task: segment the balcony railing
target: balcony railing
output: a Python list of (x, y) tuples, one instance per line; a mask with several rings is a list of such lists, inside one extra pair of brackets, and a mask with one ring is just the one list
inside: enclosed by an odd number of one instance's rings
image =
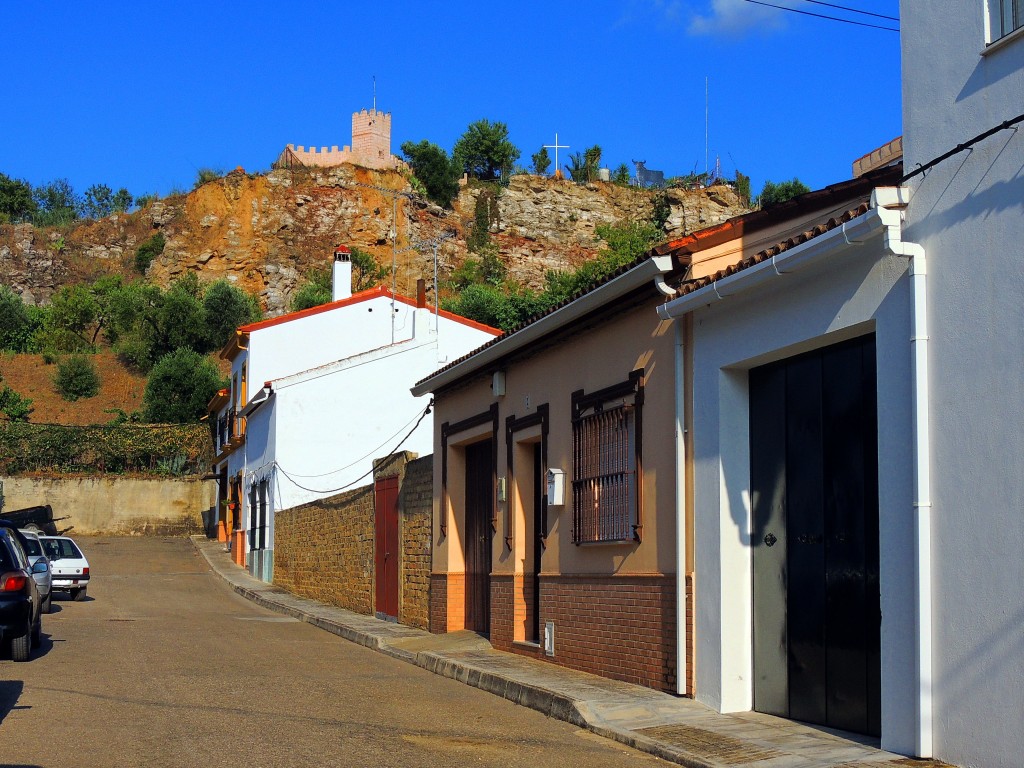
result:
[(245, 417), (241, 416), (236, 409), (229, 409), (217, 417), (213, 425), (214, 429), (214, 441), (216, 452), (218, 456), (238, 446), (243, 442), (245, 433)]

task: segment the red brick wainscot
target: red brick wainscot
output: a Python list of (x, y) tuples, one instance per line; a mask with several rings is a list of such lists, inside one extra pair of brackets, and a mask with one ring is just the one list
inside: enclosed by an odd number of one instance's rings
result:
[(524, 606), (515, 606), (514, 595), (524, 587), (523, 576), (491, 574), (491, 643), (495, 648), (531, 656), (567, 667), (656, 689), (674, 692), (676, 685), (675, 643), (676, 639), (676, 580), (674, 576), (660, 574), (620, 576), (596, 575), (541, 575), (541, 626), (554, 621), (554, 657), (545, 656), (543, 648), (514, 641), (514, 630)]

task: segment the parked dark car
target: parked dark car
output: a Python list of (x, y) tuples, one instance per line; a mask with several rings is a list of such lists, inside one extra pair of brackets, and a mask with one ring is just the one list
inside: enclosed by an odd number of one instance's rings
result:
[(8, 524), (0, 524), (0, 643), (9, 648), (12, 659), (16, 661), (28, 661), (33, 647), (38, 647), (41, 641), (41, 601), (29, 561), (21, 542), (20, 534)]

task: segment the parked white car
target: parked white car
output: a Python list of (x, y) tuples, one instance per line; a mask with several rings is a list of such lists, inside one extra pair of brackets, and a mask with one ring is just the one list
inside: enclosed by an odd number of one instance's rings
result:
[(50, 561), (52, 572), (52, 590), (68, 591), (73, 600), (79, 601), (85, 599), (90, 578), (90, 568), (87, 560), (79, 547), (70, 537), (58, 536), (40, 536), (39, 538)]
[(25, 540), (23, 545), (32, 567), (32, 574), (37, 586), (41, 603), (42, 613), (51, 613), (52, 591), (52, 572), (48, 558), (44, 550), (38, 534), (32, 531), (23, 529), (21, 532)]

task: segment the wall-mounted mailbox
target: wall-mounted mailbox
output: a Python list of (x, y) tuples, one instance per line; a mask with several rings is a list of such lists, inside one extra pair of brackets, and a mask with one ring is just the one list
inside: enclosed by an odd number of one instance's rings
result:
[(564, 471), (556, 468), (549, 468), (546, 475), (547, 485), (547, 498), (548, 506), (564, 506), (565, 486)]

